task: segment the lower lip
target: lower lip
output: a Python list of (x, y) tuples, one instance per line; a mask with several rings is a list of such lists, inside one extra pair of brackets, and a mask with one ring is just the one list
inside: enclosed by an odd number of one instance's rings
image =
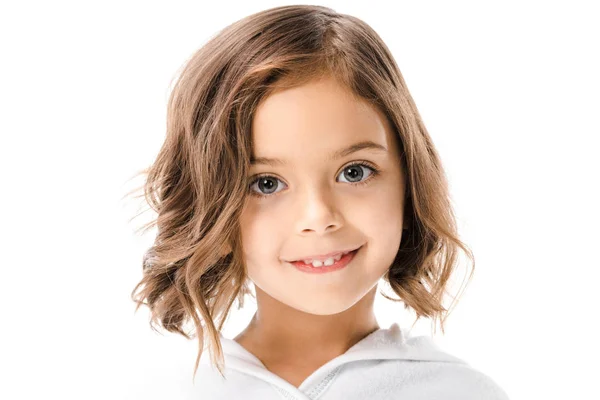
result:
[(336, 261), (330, 266), (315, 267), (310, 264), (306, 264), (302, 261), (291, 262), (292, 265), (301, 271), (309, 273), (318, 274), (326, 273), (331, 272), (342, 269), (348, 265), (353, 259), (357, 253), (361, 249), (359, 248), (341, 257), (340, 260)]

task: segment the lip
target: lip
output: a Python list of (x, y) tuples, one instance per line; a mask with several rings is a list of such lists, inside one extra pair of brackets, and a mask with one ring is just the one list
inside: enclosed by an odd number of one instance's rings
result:
[(302, 261), (295, 261), (289, 263), (300, 271), (312, 274), (321, 274), (335, 271), (340, 270), (346, 267), (355, 257), (359, 251), (363, 246), (360, 247), (341, 257), (340, 260), (334, 262), (334, 264), (330, 266), (315, 267), (310, 264), (306, 264)]
[(359, 249), (362, 245), (361, 246), (333, 252), (327, 253), (328, 254), (318, 255), (307, 256), (291, 261), (286, 261), (290, 263), (291, 263), (304, 260), (325, 259), (336, 256), (337, 255), (345, 252), (349, 252), (354, 251)]

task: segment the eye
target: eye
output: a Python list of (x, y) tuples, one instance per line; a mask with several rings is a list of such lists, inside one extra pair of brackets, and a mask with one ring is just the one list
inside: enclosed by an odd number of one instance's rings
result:
[[(379, 170), (370, 164), (362, 161), (360, 162), (356, 162), (347, 166), (337, 175), (349, 180), (348, 182), (356, 186), (367, 184), (379, 174)], [(259, 176), (251, 182), (249, 189), (251, 195), (262, 198), (269, 197), (278, 192), (275, 190), (281, 186), (277, 183), (282, 181), (274, 176), (264, 174)], [(366, 169), (372, 171), (368, 174), (366, 179), (362, 180), (365, 175), (366, 174), (362, 171)], [(259, 192), (255, 191), (254, 187), (258, 187)]]
[[(353, 183), (356, 185), (361, 185), (370, 182), (370, 177), (378, 174), (379, 172), (376, 168), (365, 162), (360, 162), (352, 164), (345, 166), (341, 174), (343, 176), (348, 176), (351, 181), (348, 183)], [(372, 171), (369, 175), (367, 179), (361, 181), (364, 175), (365, 174), (361, 171), (366, 168)]]
[[(274, 187), (275, 189), (278, 185), (277, 182), (281, 182), (279, 179), (269, 175), (261, 175), (256, 179), (254, 180), (250, 186), (250, 194), (254, 196), (261, 197), (268, 197), (275, 193)], [(255, 192), (253, 189), (254, 186), (257, 186), (261, 191), (264, 190), (268, 193), (267, 194), (263, 194)]]

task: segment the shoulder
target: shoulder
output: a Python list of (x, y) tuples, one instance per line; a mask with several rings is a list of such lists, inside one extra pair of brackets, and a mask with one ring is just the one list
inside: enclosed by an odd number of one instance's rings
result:
[(473, 400), (478, 399), (501, 400), (510, 400), (504, 389), (490, 376), (466, 363), (460, 363), (432, 362), (437, 365), (431, 365), (429, 378), (432, 385), (426, 385), (428, 394), (427, 398), (438, 398), (446, 400)]
[(411, 347), (417, 349), (418, 357), (412, 358), (420, 360), (412, 365), (415, 369), (414, 373), (419, 381), (421, 389), (428, 393), (423, 398), (425, 399), (464, 400), (479, 399), (502, 400), (509, 400), (508, 394), (491, 376), (475, 367), (462, 358), (448, 352), (437, 344), (430, 336), (408, 336), (407, 343)]

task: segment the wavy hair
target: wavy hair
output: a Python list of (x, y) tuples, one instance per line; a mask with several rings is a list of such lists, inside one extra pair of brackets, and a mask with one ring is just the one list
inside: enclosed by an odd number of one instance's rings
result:
[[(389, 300), (403, 302), (405, 309), (412, 308), (418, 317), (441, 319), (442, 333), (449, 311), (442, 304), (448, 282), (457, 264), (459, 250), (463, 250), (475, 265), (473, 254), (458, 237), (447, 181), (440, 159), (391, 52), (373, 29), (360, 19), (320, 6), (301, 5), (276, 7), (250, 15), (226, 27), (211, 38), (186, 61), (169, 96), (167, 114), (166, 138), (153, 164), (141, 172), (146, 175), (142, 196), (157, 215), (156, 219), (141, 227), (145, 231), (156, 226), (157, 236), (143, 258), (143, 277), (131, 293), (137, 311), (142, 304), (148, 306), (151, 313), (150, 327), (158, 326), (189, 338), (197, 336), (199, 347), (194, 372), (195, 377), (207, 337), (212, 362), (223, 376), (224, 359), (219, 334), (234, 302), (242, 308), (245, 295), (252, 294), (246, 274), (238, 222), (249, 188), (247, 178), (252, 151), (251, 123), (258, 104), (271, 93), (327, 76), (335, 78), (356, 96), (376, 106), (386, 115), (399, 139), (401, 161), (407, 184), (405, 212), (408, 228), (404, 233), (395, 259), (384, 278), (399, 299), (380, 293)], [(194, 325), (188, 333), (185, 326), (190, 320)]]

